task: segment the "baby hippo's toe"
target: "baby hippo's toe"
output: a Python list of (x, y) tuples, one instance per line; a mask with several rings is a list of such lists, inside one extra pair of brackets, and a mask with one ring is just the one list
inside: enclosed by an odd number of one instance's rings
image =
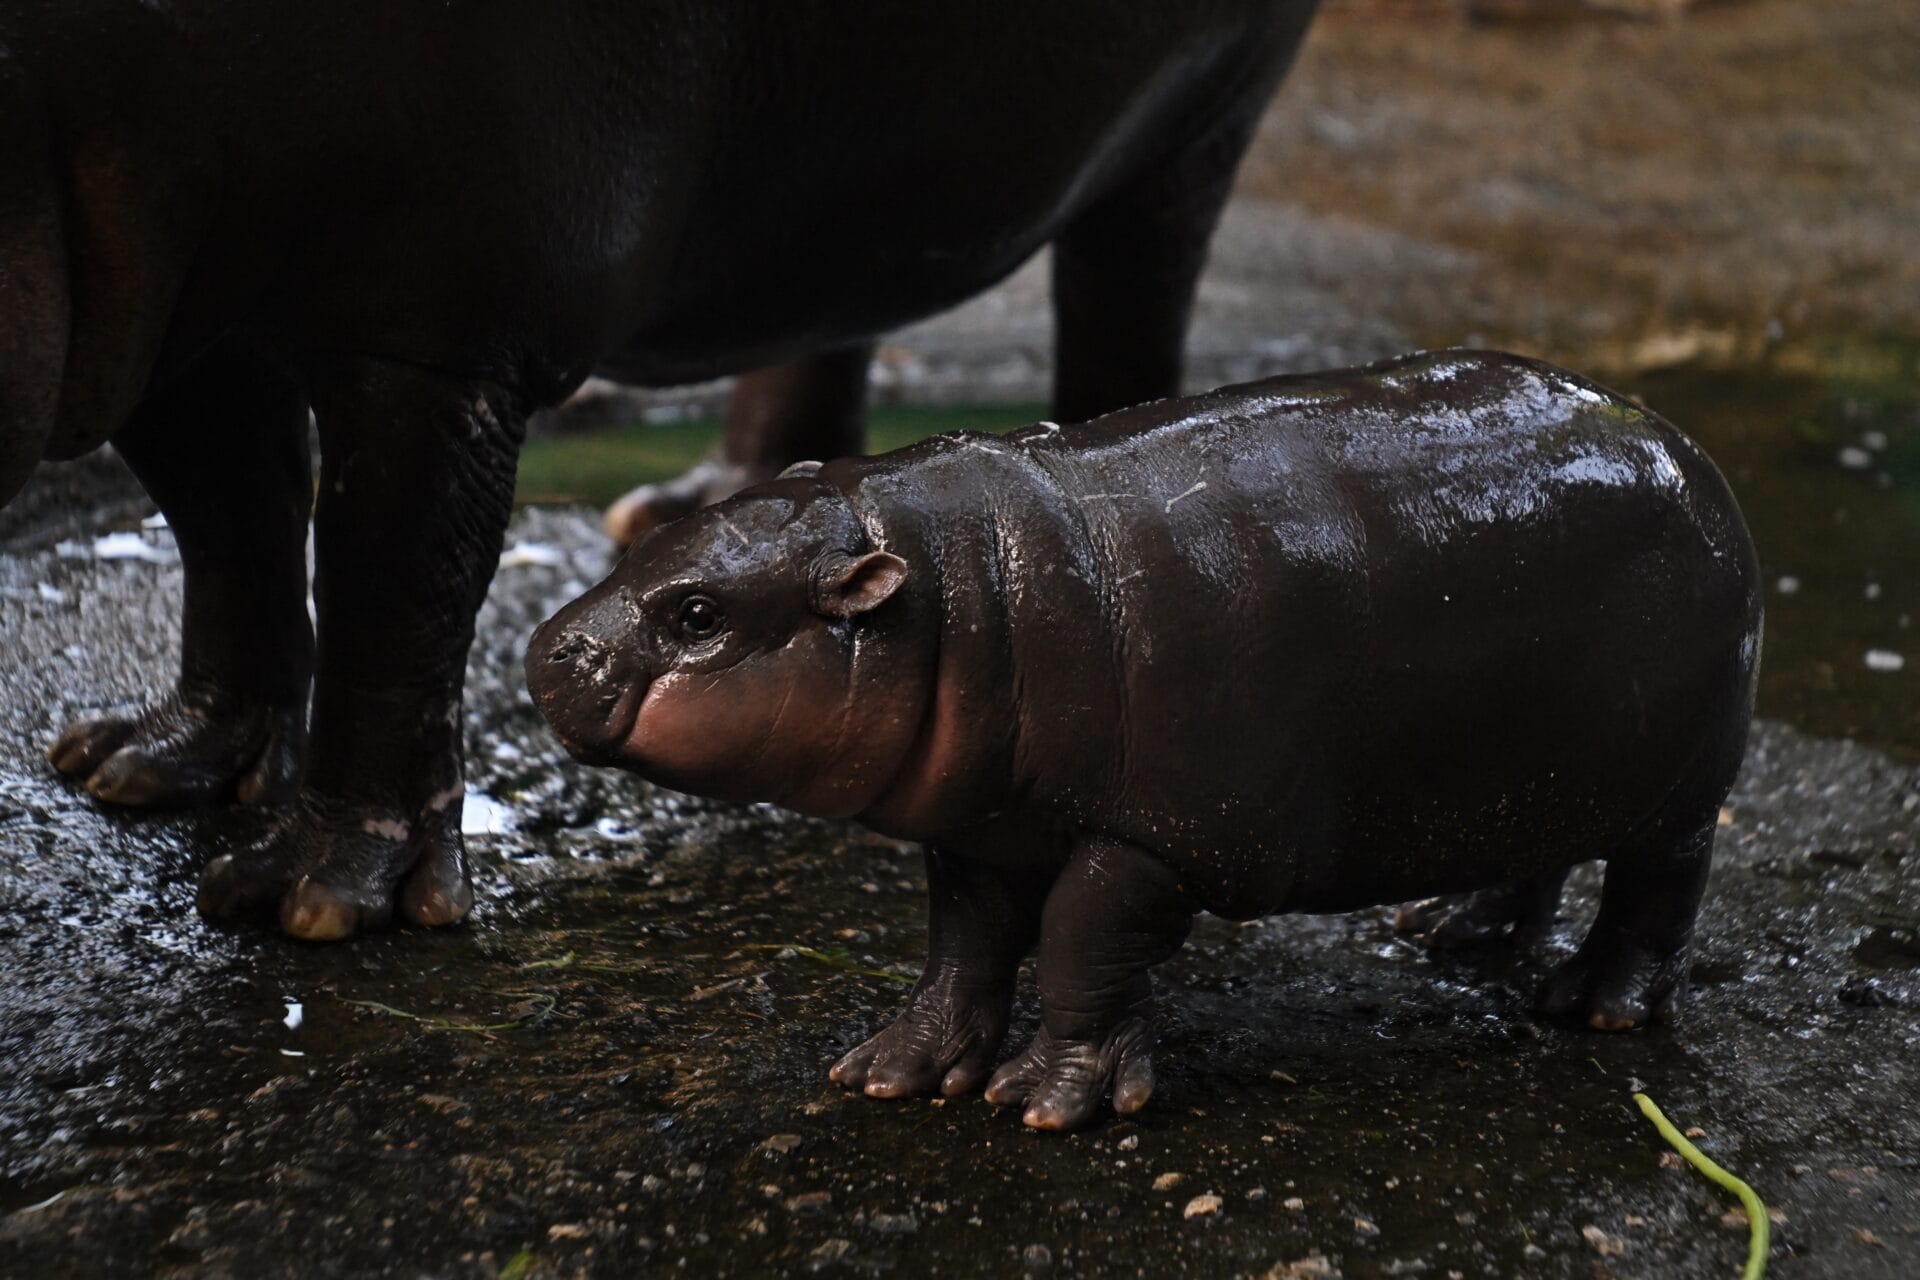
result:
[(1144, 1018), (1127, 1018), (1101, 1041), (1059, 1040), (1042, 1027), (1024, 1052), (1000, 1068), (986, 1090), (986, 1100), (997, 1105), (1023, 1105), (1023, 1123), (1033, 1128), (1058, 1131), (1082, 1128), (1096, 1119), (1110, 1089), (1116, 1113), (1131, 1114), (1143, 1108), (1154, 1091), (1151, 1030)]

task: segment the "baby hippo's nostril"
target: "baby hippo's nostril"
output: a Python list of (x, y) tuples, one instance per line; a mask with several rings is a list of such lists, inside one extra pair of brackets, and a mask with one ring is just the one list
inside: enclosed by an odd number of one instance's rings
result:
[(600, 634), (611, 622), (607, 609), (584, 608), (577, 602), (537, 628), (530, 638), (526, 661), (527, 685), (535, 703), (557, 735), (577, 757), (597, 759), (610, 756), (627, 737), (648, 681), (634, 638), (619, 634)]

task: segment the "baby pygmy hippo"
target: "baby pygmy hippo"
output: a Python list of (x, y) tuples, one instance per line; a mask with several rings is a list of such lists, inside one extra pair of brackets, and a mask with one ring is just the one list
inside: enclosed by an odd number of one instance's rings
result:
[[(1761, 641), (1756, 557), (1732, 495), (1702, 452), (1663, 420), (1569, 373), (1513, 355), (1453, 350), (1337, 373), (1278, 378), (1132, 409), (1079, 425), (948, 435), (877, 457), (806, 465), (657, 531), (536, 633), (526, 663), (530, 689), (569, 750), (690, 793), (778, 803), (928, 845), (929, 961), (901, 1016), (834, 1066), (832, 1078), (878, 1097), (978, 1088), (1040, 1128), (1073, 1128), (1095, 1117), (1108, 1090), (1119, 1112), (1137, 1111), (1154, 1088), (1148, 969), (1179, 949), (1199, 910), (1235, 919), (1409, 900), (1400, 925), (1448, 941), (1552, 916), (1567, 869), (1591, 858), (1608, 863), (1599, 914), (1578, 953), (1546, 984), (1543, 1007), (1623, 1030), (1667, 1011), (1682, 989), (1719, 811), (1743, 755)], [(1021, 959), (1036, 948), (1042, 1027), (1021, 1054), (992, 1072)]]

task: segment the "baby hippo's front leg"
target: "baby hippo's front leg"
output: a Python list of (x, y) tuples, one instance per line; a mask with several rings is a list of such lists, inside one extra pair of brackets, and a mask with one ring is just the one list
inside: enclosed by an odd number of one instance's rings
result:
[(847, 1054), (830, 1070), (830, 1079), (880, 1099), (935, 1092), (951, 1097), (977, 1089), (985, 1079), (1006, 1031), (1015, 979), (1022, 959), (1033, 947), (1052, 871), (1022, 873), (930, 848), (926, 854), (929, 896), (928, 962), (904, 1010), (891, 1025)]
[(1049, 893), (1043, 914), (1037, 974), (1041, 1001), (1041, 1028), (1024, 1051), (997, 1071), (985, 1094), (989, 1102), (1002, 1105), (1024, 1104), (1024, 1123), (1037, 1129), (1077, 1129), (1094, 1119), (1109, 1088), (1119, 1113), (1140, 1111), (1152, 1094), (1154, 1034), (1148, 1007), (1151, 993), (1149, 967), (1170, 957), (1187, 937), (1196, 910), (1172, 870), (1138, 847), (1111, 841), (1088, 841), (1080, 847)]

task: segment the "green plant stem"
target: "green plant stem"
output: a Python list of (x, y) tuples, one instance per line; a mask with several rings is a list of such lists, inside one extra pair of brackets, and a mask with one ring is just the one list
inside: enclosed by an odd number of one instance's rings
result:
[(1702, 1174), (1715, 1183), (1734, 1194), (1741, 1202), (1749, 1222), (1749, 1252), (1741, 1280), (1761, 1280), (1765, 1272), (1769, 1253), (1769, 1216), (1766, 1206), (1750, 1186), (1707, 1157), (1675, 1127), (1645, 1093), (1635, 1092), (1632, 1096), (1638, 1107), (1665, 1140)]

